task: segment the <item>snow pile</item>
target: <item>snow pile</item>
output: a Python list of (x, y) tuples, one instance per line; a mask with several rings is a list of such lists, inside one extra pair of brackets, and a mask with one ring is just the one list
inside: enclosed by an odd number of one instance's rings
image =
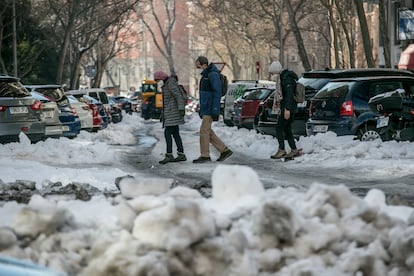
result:
[(387, 206), (383, 192), (372, 189), (363, 200), (355, 196), (344, 186), (331, 186), (314, 183), (305, 193), (291, 188), (277, 188), (264, 191), (257, 174), (249, 167), (219, 165), (212, 174), (213, 191), (212, 198), (205, 199), (195, 190), (184, 187), (177, 187), (160, 194), (160, 190), (148, 188), (148, 181), (135, 181), (135, 191), (130, 179), (126, 182), (127, 188), (116, 198), (95, 197), (89, 202), (69, 201), (54, 202), (35, 195), (27, 206), (13, 202), (5, 203), (0, 209), (0, 248), (0, 254), (31, 260), (71, 275), (270, 275), (357, 275), (409, 275), (414, 269), (414, 217), (412, 208), (401, 206)]

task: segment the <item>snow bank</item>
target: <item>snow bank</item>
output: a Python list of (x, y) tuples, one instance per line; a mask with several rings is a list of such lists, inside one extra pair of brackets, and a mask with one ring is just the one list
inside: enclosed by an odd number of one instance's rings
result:
[(414, 269), (414, 225), (413, 208), (387, 205), (383, 193), (378, 190), (371, 190), (364, 199), (356, 197), (344, 186), (313, 185), (304, 193), (291, 188), (277, 188), (264, 191), (256, 173), (249, 167), (223, 165), (216, 168), (212, 176), (213, 189), (212, 198), (203, 198), (197, 191), (183, 187), (176, 187), (163, 193), (132, 192), (113, 198), (94, 198), (88, 202), (56, 202), (36, 196), (27, 205), (10, 202), (0, 207), (0, 217), (7, 218), (0, 225), (0, 254), (31, 259), (36, 262), (71, 275), (169, 275), (322, 275), (409, 275)]

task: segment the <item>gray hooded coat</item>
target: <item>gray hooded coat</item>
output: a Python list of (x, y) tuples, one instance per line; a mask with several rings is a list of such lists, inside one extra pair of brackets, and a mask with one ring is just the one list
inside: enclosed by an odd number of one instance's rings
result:
[(162, 87), (163, 97), (163, 116), (162, 120), (163, 124), (163, 127), (168, 126), (174, 126), (184, 124), (184, 118), (182, 115), (183, 111), (185, 111), (185, 104), (180, 92), (177, 81), (174, 77), (169, 77), (165, 82)]

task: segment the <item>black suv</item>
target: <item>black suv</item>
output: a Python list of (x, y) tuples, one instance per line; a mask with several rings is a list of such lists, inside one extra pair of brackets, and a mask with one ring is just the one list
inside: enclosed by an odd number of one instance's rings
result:
[[(298, 81), (305, 86), (305, 102), (298, 104), (298, 111), (295, 115), (295, 120), (292, 125), (293, 134), (297, 137), (306, 135), (307, 133), (305, 125), (309, 117), (309, 109), (311, 100), (321, 88), (325, 86), (329, 82), (334, 79), (358, 77), (379, 76), (410, 76), (414, 77), (414, 73), (404, 70), (381, 68), (368, 68), (366, 69), (337, 69), (315, 70), (304, 73)], [(273, 115), (271, 111), (273, 102), (273, 97), (272, 95), (260, 103), (254, 123), (254, 128), (261, 133), (275, 136), (276, 132), (275, 127), (277, 120), (276, 115)]]
[(332, 131), (339, 135), (356, 135), (360, 129), (354, 127), (354, 123), (358, 120), (361, 114), (370, 111), (368, 104), (370, 98), (379, 94), (398, 89), (402, 89), (409, 91), (413, 89), (414, 85), (414, 77), (398, 76), (379, 76), (373, 77), (349, 78), (332, 80), (321, 89), (312, 99), (309, 111), (309, 118), (306, 124), (306, 133), (310, 135), (322, 132)]

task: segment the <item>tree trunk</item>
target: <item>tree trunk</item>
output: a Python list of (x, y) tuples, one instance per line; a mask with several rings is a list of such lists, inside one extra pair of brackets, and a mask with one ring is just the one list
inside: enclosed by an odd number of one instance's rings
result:
[(80, 65), (83, 55), (86, 52), (84, 51), (79, 51), (74, 59), (74, 61), (72, 65), (71, 76), (71, 80), (70, 89), (77, 89), (79, 85), (80, 71)]
[(341, 26), (344, 32), (348, 47), (349, 55), (349, 64), (351, 68), (355, 68), (355, 54), (354, 50), (355, 50), (353, 45), (354, 45), (352, 40), (350, 36), (350, 33), (347, 27), (346, 21), (344, 17), (344, 10), (341, 8), (339, 0), (335, 0), (335, 4), (337, 8), (340, 19)]
[(57, 71), (56, 76), (56, 83), (58, 84), (62, 84), (65, 64), (67, 54), (69, 50), (70, 45), (70, 41), (74, 26), (75, 22), (74, 21), (74, 12), (77, 8), (80, 2), (76, 1), (71, 1), (70, 6), (67, 16), (68, 16), (67, 21), (67, 25), (65, 29), (63, 30), (65, 31), (64, 38), (62, 42), (61, 49)]
[(303, 68), (304, 66), (305, 71), (310, 71), (312, 68), (309, 61), (305, 46), (304, 45), (301, 33), (298, 27), (293, 10), (291, 5), (290, 0), (286, 0), (287, 11), (288, 11), (290, 21), (292, 30), (296, 40), (298, 49), (298, 52), (302, 62)]
[(335, 62), (335, 68), (339, 68), (340, 67), (339, 62), (340, 58), (339, 57), (339, 49), (338, 36), (336, 23), (336, 19), (334, 15), (333, 8), (333, 2), (331, 1), (329, 1), (328, 7), (327, 7), (329, 11), (329, 19), (331, 27), (331, 33), (333, 37), (333, 43)]
[(106, 64), (102, 63), (102, 61), (98, 59), (95, 63), (96, 69), (97, 69), (96, 71), (97, 73), (94, 78), (93, 81), (92, 87), (100, 87), (100, 83), (101, 83), (104, 72), (105, 66), (106, 68)]
[(382, 39), (383, 51), (385, 67), (387, 68), (391, 68), (392, 67), (391, 63), (390, 52), (390, 40), (387, 26), (388, 26), (387, 18), (386, 13), (387, 10), (385, 1), (383, 0), (379, 0), (379, 15), (380, 35), (381, 33), (380, 38)]
[(354, 0), (354, 4), (355, 3), (359, 21), (360, 23), (362, 40), (368, 68), (374, 68), (375, 66), (372, 51), (371, 39), (365, 15), (364, 7), (363, 6), (363, 2), (360, 0)]

